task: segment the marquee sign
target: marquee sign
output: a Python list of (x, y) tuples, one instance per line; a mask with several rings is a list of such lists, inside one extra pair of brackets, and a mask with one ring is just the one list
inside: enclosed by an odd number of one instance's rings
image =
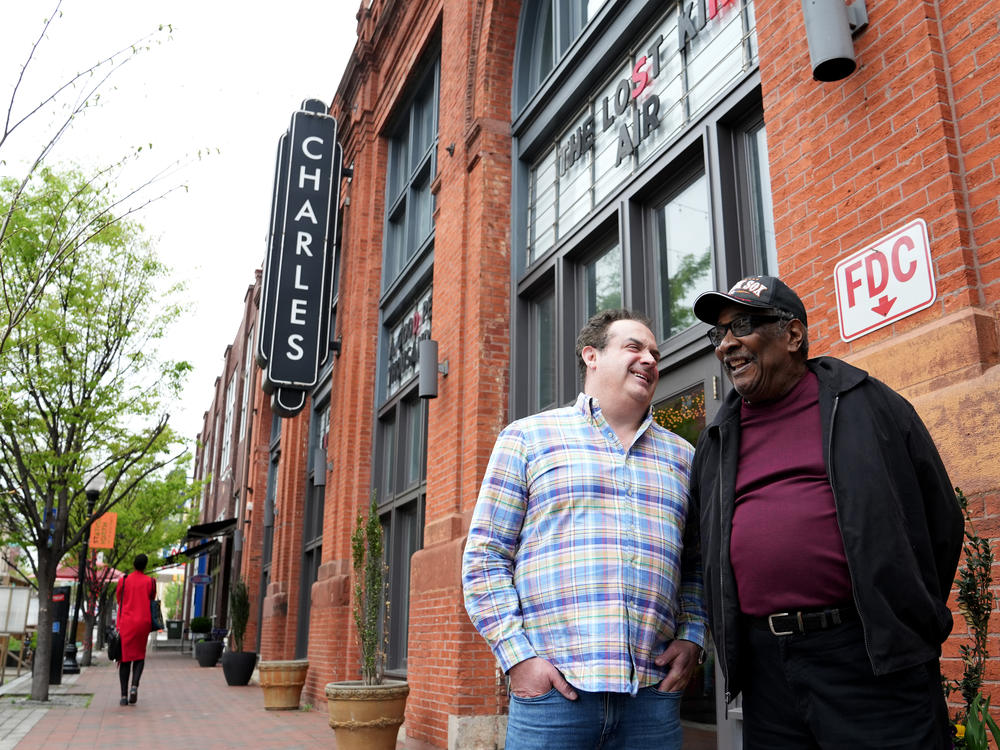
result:
[(337, 122), (326, 113), (326, 106), (319, 100), (307, 100), (293, 116), (289, 130), (280, 140), (275, 171), (268, 250), (265, 267), (256, 357), (264, 371), (263, 388), (272, 395), (272, 407), (281, 417), (294, 416), (304, 407), (307, 390), (316, 385), (320, 370), (329, 356), (331, 288), (335, 252), (336, 216), (342, 167), (342, 149), (336, 141)]
[(537, 155), (529, 170), (527, 233), (528, 262), (534, 262), (589, 216), (595, 208), (681, 134), (724, 93), (741, 80), (758, 63), (752, 0), (684, 0), (671, 6), (658, 22), (631, 46), (627, 56), (611, 66), (606, 77), (596, 87), (580, 94), (585, 103), (562, 127), (550, 146)]

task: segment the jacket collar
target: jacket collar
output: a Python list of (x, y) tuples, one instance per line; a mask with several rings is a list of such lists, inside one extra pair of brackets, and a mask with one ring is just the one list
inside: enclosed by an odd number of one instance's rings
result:
[[(834, 357), (817, 357), (806, 361), (807, 368), (817, 375), (820, 386), (838, 395), (847, 391), (857, 386), (869, 377), (867, 372)], [(719, 427), (732, 420), (740, 420), (740, 398), (734, 389), (730, 389), (726, 396), (723, 405), (709, 427)]]

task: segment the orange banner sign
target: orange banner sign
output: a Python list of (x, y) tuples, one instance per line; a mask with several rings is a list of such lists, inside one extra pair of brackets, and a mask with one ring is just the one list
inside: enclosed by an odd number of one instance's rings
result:
[(106, 512), (92, 523), (90, 532), (89, 545), (92, 548), (112, 548), (114, 544), (117, 520), (117, 513), (111, 512)]

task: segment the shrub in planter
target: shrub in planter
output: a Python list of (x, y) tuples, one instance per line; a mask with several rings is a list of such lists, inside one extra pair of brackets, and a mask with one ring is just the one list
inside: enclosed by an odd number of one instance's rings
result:
[(212, 631), (212, 620), (208, 617), (201, 616), (191, 617), (189, 625), (189, 630), (191, 633), (208, 634)]
[(257, 653), (243, 651), (243, 642), (250, 611), (250, 605), (247, 586), (242, 579), (238, 579), (231, 589), (229, 601), (230, 608), (229, 615), (231, 625), (229, 650), (222, 654), (222, 665), (227, 684), (234, 686), (248, 685), (256, 665)]

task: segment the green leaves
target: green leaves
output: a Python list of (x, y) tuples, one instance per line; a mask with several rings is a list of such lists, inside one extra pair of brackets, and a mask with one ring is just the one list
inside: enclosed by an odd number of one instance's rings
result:
[(235, 647), (235, 651), (239, 652), (243, 651), (243, 641), (250, 612), (250, 604), (248, 590), (246, 585), (242, 578), (238, 578), (230, 591), (230, 612), (231, 634)]
[(984, 699), (981, 693), (973, 698), (966, 721), (965, 728), (964, 745), (967, 750), (990, 750), (990, 745), (987, 735), (988, 730), (997, 746), (1000, 747), (1000, 728), (989, 713), (990, 698)]
[(379, 618), (383, 603), (388, 607), (386, 600), (387, 589), (385, 564), (383, 557), (383, 531), (378, 514), (376, 497), (373, 492), (367, 515), (359, 511), (351, 538), (354, 585), (354, 616), (362, 659), (362, 680), (365, 685), (376, 685), (382, 683), (385, 661), (385, 650), (379, 640)]
[(33, 563), (45, 578), (67, 550), (74, 548), (88, 531), (92, 518), (83, 512), (83, 471), (89, 467), (103, 470), (109, 481), (96, 510), (100, 513), (134, 497), (170, 461), (177, 442), (162, 412), (189, 368), (186, 363), (160, 362), (154, 344), (178, 312), (169, 292), (162, 292), (166, 271), (136, 224), (114, 215), (108, 194), (78, 172), (41, 168), (24, 187), (10, 180), (0, 181), (0, 212), (9, 217), (7, 234), (0, 246), (0, 273), (4, 303), (0, 311), (0, 394), (0, 487), (17, 488), (17, 493), (0, 497), (0, 523), (11, 539), (41, 551)]
[[(994, 557), (989, 540), (977, 534), (968, 506), (968, 501), (960, 489), (956, 487), (956, 497), (966, 518), (965, 539), (963, 546), (964, 562), (960, 568), (957, 581), (958, 593), (957, 597), (958, 607), (967, 624), (973, 643), (960, 645), (960, 653), (963, 664), (962, 679), (946, 684), (947, 693), (958, 688), (965, 702), (966, 736), (966, 747), (977, 747), (968, 739), (974, 725), (981, 731), (985, 749), (985, 725), (994, 721), (988, 716), (989, 701), (982, 702), (981, 688), (988, 658), (989, 621), (994, 605), (994, 595), (992, 589), (992, 569)], [(978, 718), (981, 708), (985, 714), (985, 719)]]

